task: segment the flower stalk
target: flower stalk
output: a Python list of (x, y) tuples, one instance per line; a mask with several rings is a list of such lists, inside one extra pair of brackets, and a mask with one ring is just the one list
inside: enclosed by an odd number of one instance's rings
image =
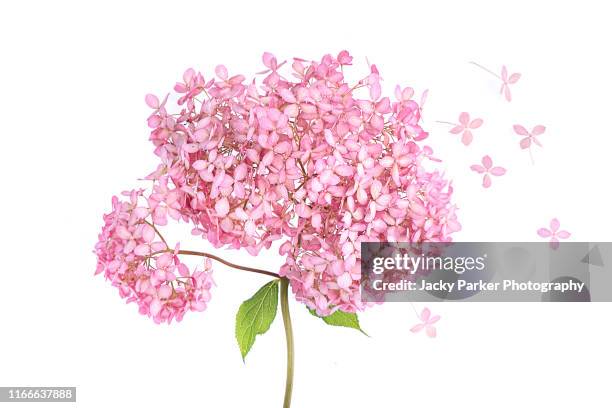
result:
[(283, 277), (280, 282), (281, 288), (280, 294), (281, 306), (281, 310), (282, 314), (286, 340), (287, 361), (285, 393), (284, 398), (283, 408), (290, 408), (291, 402), (293, 384), (294, 368), (294, 344), (292, 326), (288, 301), (288, 291), (289, 281), (287, 278)]
[[(225, 265), (235, 269), (271, 276), (277, 278), (281, 278), (278, 274), (273, 272), (251, 267), (239, 265), (233, 263), (213, 254), (198, 251), (186, 250), (179, 250), (176, 254), (198, 256), (209, 258), (217, 261)], [(165, 249), (167, 250), (158, 251), (150, 255), (151, 257), (161, 253), (172, 252), (174, 251), (170, 249)]]

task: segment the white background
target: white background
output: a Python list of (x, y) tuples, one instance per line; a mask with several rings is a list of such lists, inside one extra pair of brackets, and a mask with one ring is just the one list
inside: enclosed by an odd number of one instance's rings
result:
[[(95, 258), (91, 251), (112, 195), (134, 186), (156, 163), (148, 137), (144, 94), (168, 91), (188, 66), (200, 69), (208, 79), (217, 63), (249, 77), (261, 69), (261, 52), (272, 51), (281, 60), (297, 56), (312, 59), (347, 48), (355, 57), (355, 69), (366, 74), (365, 56), (380, 67), (387, 95), (397, 83), (431, 91), (424, 113), (432, 144), (454, 182), (463, 228), (455, 240), (540, 240), (535, 231), (557, 216), (575, 240), (609, 240), (610, 222), (609, 180), (611, 63), (608, 47), (612, 32), (604, 2), (411, 2), (278, 2), (196, 2), (3, 2), (0, 8), (0, 87), (2, 199), (0, 286), (0, 386), (77, 386), (79, 407), (198, 407), (281, 406), (284, 381), (284, 341), (280, 319), (258, 340), (243, 365), (232, 333), (237, 309), (266, 279), (216, 266), (214, 297), (205, 313), (188, 315), (180, 325), (158, 326), (138, 315), (135, 305), (125, 305), (102, 277), (94, 277)], [(430, 304), (434, 312), (442, 315), (437, 340), (408, 332), (417, 319), (409, 304), (387, 304), (370, 309), (360, 318), (371, 339), (347, 329), (327, 327), (292, 301), (297, 352), (293, 407), (439, 407), (447, 405), (479, 407), (550, 406), (609, 406), (609, 377), (605, 371), (611, 364), (610, 304)], [(467, 149), (436, 120), (455, 121), (462, 110), (486, 120)], [(499, 96), (496, 78), (467, 63), (471, 59), (498, 71), (502, 64), (524, 75), (513, 88), (514, 100), (509, 104)], [(533, 166), (511, 127), (513, 123), (548, 126)], [(486, 153), (509, 174), (494, 179), (492, 189), (482, 190), (479, 176), (468, 169)], [(282, 261), (273, 251), (254, 259), (243, 253), (225, 253), (235, 261), (275, 269)], [(191, 240), (190, 247), (207, 248), (200, 240)]]

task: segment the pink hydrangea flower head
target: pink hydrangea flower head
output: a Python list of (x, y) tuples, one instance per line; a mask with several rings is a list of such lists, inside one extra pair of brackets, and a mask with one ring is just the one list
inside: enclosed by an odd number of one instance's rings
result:
[[(144, 225), (165, 225), (171, 220), (192, 223), (194, 233), (218, 247), (244, 249), (254, 255), (281, 239), (280, 253), (287, 258), (279, 273), (289, 279), (295, 297), (324, 317), (337, 310), (355, 312), (365, 307), (360, 298), (360, 243), (370, 241), (450, 241), (452, 233), (461, 229), (451, 200), (453, 188), (440, 172), (424, 164), (434, 161), (432, 148), (421, 143), (429, 135), (421, 126), (421, 107), (410, 88), (397, 88), (394, 101), (383, 94), (381, 71), (374, 64), (358, 82), (349, 85), (343, 71), (353, 63), (350, 54), (344, 50), (334, 57), (330, 53), (315, 61), (295, 58), (291, 64), (280, 63), (272, 53), (264, 53), (262, 79), (249, 80), (220, 64), (211, 79), (189, 68), (173, 89), (180, 95), (177, 107), (170, 107), (168, 101), (148, 94), (144, 102), (153, 110), (147, 122), (151, 129), (150, 138), (160, 164), (147, 177), (154, 185), (137, 217), (129, 203), (110, 214), (97, 247), (101, 271), (123, 288), (125, 295), (141, 304), (142, 311), (160, 321), (168, 321), (190, 308), (204, 308), (211, 283), (209, 268), (186, 276), (190, 291), (176, 284), (170, 275), (161, 276), (160, 269), (183, 270), (179, 258)], [(111, 225), (126, 217), (138, 221), (121, 237)], [(128, 245), (129, 260), (119, 254)], [(149, 281), (133, 286), (132, 281)]]

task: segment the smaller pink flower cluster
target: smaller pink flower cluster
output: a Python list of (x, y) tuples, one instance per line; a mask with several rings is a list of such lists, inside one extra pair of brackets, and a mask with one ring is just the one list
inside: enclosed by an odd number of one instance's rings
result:
[(115, 196), (112, 200), (112, 211), (104, 216), (105, 223), (94, 250), (98, 258), (96, 274), (104, 272), (105, 277), (118, 289), (121, 297), (127, 298), (127, 302), (137, 302), (141, 314), (151, 317), (156, 323), (181, 321), (186, 311), (204, 311), (210, 298), (210, 290), (213, 284), (210, 260), (206, 258), (203, 270), (190, 272), (187, 266), (178, 259), (178, 245), (172, 251), (158, 235), (155, 226), (146, 219), (151, 215), (155, 216), (156, 207), (152, 210), (147, 206), (138, 205), (143, 194), (142, 190), (134, 190), (123, 194), (129, 196), (129, 201), (121, 201)]

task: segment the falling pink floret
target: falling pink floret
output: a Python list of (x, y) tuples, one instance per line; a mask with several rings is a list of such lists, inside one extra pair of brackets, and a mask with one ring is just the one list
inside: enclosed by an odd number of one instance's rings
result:
[(466, 112), (462, 112), (459, 116), (459, 123), (452, 128), (449, 132), (453, 134), (462, 134), (461, 142), (466, 146), (470, 145), (473, 140), (473, 135), (472, 130), (479, 128), (484, 123), (483, 119), (479, 118), (474, 119), (470, 121), (470, 115)]
[(510, 89), (510, 85), (516, 83), (520, 79), (521, 75), (520, 73), (514, 73), (508, 76), (508, 72), (506, 66), (502, 66), (501, 74), (500, 79), (501, 77), (502, 84), (500, 90), (500, 94), (503, 94), (506, 100), (509, 102), (512, 100), (512, 97)]
[(560, 221), (556, 218), (554, 218), (550, 221), (549, 228), (541, 228), (536, 231), (538, 235), (543, 238), (550, 238), (550, 247), (555, 250), (559, 247), (559, 239), (566, 239), (570, 238), (571, 234), (567, 231), (563, 230), (559, 230), (560, 226)]
[(477, 164), (470, 166), (471, 170), (483, 175), (483, 180), (482, 184), (484, 188), (489, 188), (492, 183), (491, 175), (496, 176), (502, 176), (506, 174), (506, 169), (502, 167), (497, 166), (493, 166), (493, 162), (490, 156), (486, 155), (481, 159), (482, 165)]
[(415, 325), (411, 328), (411, 333), (418, 333), (424, 329), (428, 337), (433, 338), (437, 336), (437, 331), (434, 325), (436, 323), (440, 320), (440, 315), (432, 316), (431, 312), (428, 308), (424, 308), (421, 313), (419, 317), (422, 322)]
[(501, 80), (500, 94), (509, 102), (512, 100), (512, 96), (510, 88), (510, 85), (516, 84), (521, 77), (521, 73), (514, 73), (508, 76), (508, 71), (505, 65), (501, 67), (501, 74), (497, 74), (489, 69), (475, 62), (470, 62), (474, 65), (477, 66), (485, 71)]
[[(546, 131), (546, 127), (542, 125), (538, 125), (534, 126), (532, 130), (528, 131), (524, 126), (518, 124), (514, 124), (513, 127), (514, 132), (520, 136), (523, 136), (519, 143), (520, 149), (529, 149), (530, 156), (532, 154), (531, 149), (532, 143), (540, 147), (543, 147), (537, 136), (541, 135)], [(533, 163), (533, 155), (532, 158)]]

